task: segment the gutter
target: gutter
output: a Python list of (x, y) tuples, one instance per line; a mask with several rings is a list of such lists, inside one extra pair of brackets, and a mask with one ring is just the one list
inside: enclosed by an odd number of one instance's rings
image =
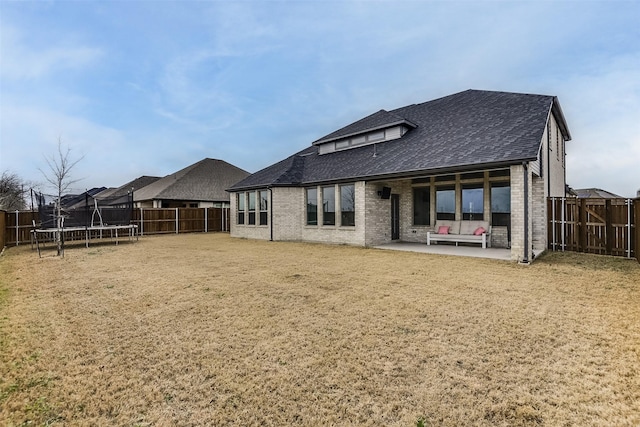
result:
[(268, 185), (267, 189), (268, 189), (270, 194), (269, 205), (269, 215), (270, 237), (269, 241), (273, 241), (273, 196), (272, 187)]

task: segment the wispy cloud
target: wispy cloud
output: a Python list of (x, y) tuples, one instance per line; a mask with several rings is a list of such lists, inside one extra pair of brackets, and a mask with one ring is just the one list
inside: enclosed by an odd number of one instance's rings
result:
[(4, 79), (35, 79), (48, 76), (57, 72), (81, 69), (94, 65), (105, 55), (101, 48), (64, 43), (49, 45), (45, 47), (29, 45), (24, 36), (21, 32), (9, 26), (4, 25), (2, 31), (0, 55), (0, 76)]

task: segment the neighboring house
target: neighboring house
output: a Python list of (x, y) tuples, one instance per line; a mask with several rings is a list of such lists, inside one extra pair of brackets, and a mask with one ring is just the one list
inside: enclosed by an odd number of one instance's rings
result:
[(449, 96), (388, 111), (381, 110), (315, 141), (307, 148), (238, 182), (228, 190), (233, 194), (231, 236), (261, 239), (323, 242), (371, 246), (395, 241), (426, 242), (428, 231), (434, 232), (437, 220), (485, 220), (491, 223), (491, 242), (494, 247), (511, 247), (511, 259), (527, 262), (547, 247), (547, 220), (546, 197), (565, 195), (565, 144), (571, 137), (557, 98), (553, 96), (469, 90)]
[(95, 195), (95, 197), (99, 202), (99, 204), (103, 205), (121, 207), (128, 207), (126, 206), (132, 202), (132, 195), (137, 190), (139, 190), (161, 179), (160, 177), (148, 176), (141, 176), (117, 188), (111, 188)]
[(198, 162), (172, 174), (166, 176), (138, 190), (134, 191), (133, 196), (135, 207), (162, 208), (196, 207), (229, 207), (229, 193), (224, 191), (237, 182), (247, 177), (249, 173), (224, 161), (215, 159), (206, 158)]
[(572, 193), (578, 198), (588, 198), (609, 199), (613, 199), (622, 198), (622, 196), (597, 188), (589, 188), (585, 189), (572, 189)]
[(65, 210), (70, 210), (86, 208), (88, 206), (93, 207), (93, 197), (102, 192), (106, 190), (106, 187), (98, 187), (87, 190), (83, 193), (79, 194), (71, 194), (62, 196), (61, 200), (61, 204)]

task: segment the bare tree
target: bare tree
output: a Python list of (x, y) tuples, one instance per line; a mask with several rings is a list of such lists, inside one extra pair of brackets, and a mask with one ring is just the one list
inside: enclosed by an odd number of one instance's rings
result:
[(69, 190), (73, 184), (79, 181), (79, 179), (71, 179), (70, 172), (76, 164), (84, 158), (84, 155), (74, 161), (70, 156), (71, 150), (68, 146), (64, 151), (60, 137), (58, 141), (57, 153), (49, 157), (45, 157), (48, 167), (48, 171), (46, 172), (40, 169), (46, 180), (56, 190), (56, 224), (58, 231), (56, 234), (57, 246), (57, 252), (59, 256), (63, 253), (62, 240), (62, 231), (64, 218), (62, 214), (62, 198)]
[(25, 202), (25, 181), (20, 178), (17, 174), (4, 170), (0, 178), (0, 209), (7, 211), (24, 210), (26, 205)]

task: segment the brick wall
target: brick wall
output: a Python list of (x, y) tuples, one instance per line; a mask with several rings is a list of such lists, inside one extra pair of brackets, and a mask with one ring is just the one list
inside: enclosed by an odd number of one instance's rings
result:
[(522, 165), (518, 165), (510, 167), (511, 185), (511, 260), (520, 260), (524, 258), (524, 229), (523, 225), (524, 221), (524, 179), (523, 175), (524, 171)]
[(273, 209), (273, 239), (280, 241), (296, 241), (303, 240), (302, 233), (302, 229), (306, 214), (305, 201), (305, 189), (292, 187), (277, 187), (272, 189), (273, 197), (273, 201), (270, 205)]
[(534, 176), (532, 180), (532, 198), (530, 199), (531, 205), (532, 227), (532, 241), (534, 253), (537, 255), (543, 252), (547, 247), (547, 234), (546, 229), (548, 221), (547, 220), (547, 205), (545, 193), (545, 181), (541, 178)]
[[(335, 186), (336, 204), (336, 226), (328, 226), (318, 225), (310, 226), (303, 223), (301, 231), (301, 240), (313, 242), (344, 244), (357, 245), (361, 246), (365, 245), (365, 218), (366, 204), (365, 183), (361, 181), (354, 183), (355, 195), (355, 226), (343, 226), (339, 225), (340, 219), (340, 203), (339, 186)], [(304, 215), (305, 207), (305, 190), (303, 187), (302, 192), (302, 199), (301, 208)], [(322, 214), (318, 211), (318, 223), (322, 224)], [(322, 203), (320, 199), (319, 204), (319, 211), (321, 211)], [(320, 191), (318, 193), (320, 198)]]
[[(339, 226), (340, 206), (339, 186), (336, 186), (336, 226), (306, 225), (306, 188), (298, 187), (276, 187), (272, 189), (269, 198), (269, 206), (273, 208), (273, 216), (269, 211), (269, 222), (273, 220), (273, 240), (284, 241), (302, 241), (359, 245), (365, 245), (365, 215), (366, 205), (365, 186), (364, 182), (356, 182), (354, 186), (355, 192), (355, 226)], [(237, 225), (237, 206), (233, 201), (231, 211), (231, 236), (238, 237), (268, 240), (271, 236), (271, 226), (243, 225)], [(318, 212), (318, 223), (322, 225), (322, 213)], [(319, 200), (319, 211), (321, 211), (323, 201)]]
[(381, 199), (378, 193), (384, 186), (391, 187), (392, 194), (400, 191), (398, 187), (385, 182), (379, 182), (375, 183), (367, 183), (365, 189), (366, 234), (364, 243), (368, 246), (383, 244), (391, 241), (391, 203), (390, 199)]

